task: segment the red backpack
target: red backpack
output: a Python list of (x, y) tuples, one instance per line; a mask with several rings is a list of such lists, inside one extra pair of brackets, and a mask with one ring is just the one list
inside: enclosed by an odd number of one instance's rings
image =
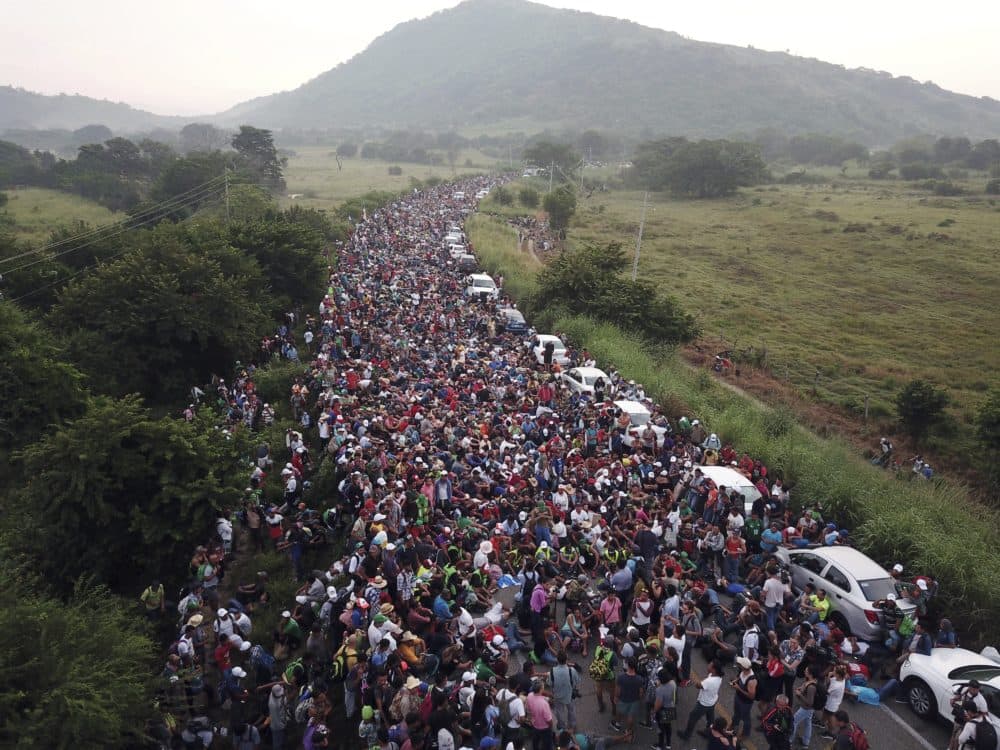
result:
[(866, 733), (857, 723), (851, 722), (850, 726), (846, 728), (848, 730), (853, 750), (870, 750), (870, 748)]

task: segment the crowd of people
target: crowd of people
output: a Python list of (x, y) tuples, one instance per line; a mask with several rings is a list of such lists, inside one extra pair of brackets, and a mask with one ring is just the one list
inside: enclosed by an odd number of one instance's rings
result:
[[(178, 699), (159, 732), (164, 743), (196, 748), (216, 740), (238, 748), (357, 747), (402, 750), (600, 748), (643, 741), (661, 750), (699, 730), (710, 750), (738, 747), (757, 730), (772, 749), (811, 745), (814, 726), (840, 750), (864, 750), (868, 742), (845, 708), (879, 672), (891, 677), (906, 652), (956, 645), (950, 625), (939, 632), (926, 577), (900, 578), (898, 599), (913, 598), (921, 617), (903, 616), (894, 595), (882, 602), (890, 632), (885, 643), (864, 644), (837, 629), (822, 588), (795, 594), (775, 552), (781, 544), (848, 544), (851, 537), (804, 497), (794, 503), (780, 476), (687, 416), (671, 418), (647, 400), (656, 429), (626, 442), (628, 419), (613, 405), (616, 398), (646, 399), (641, 387), (604, 363), (610, 378), (596, 396), (565, 388), (556, 365), (539, 364), (520, 336), (503, 332), (495, 301), (463, 298), (464, 284), (440, 239), (470, 211), (471, 201), (452, 199), (454, 186), (440, 186), (394, 202), (358, 224), (330, 271), (328, 293), (302, 322), (292, 317), (267, 348), (303, 362), (303, 373), (288, 393), (292, 418), (284, 446), (261, 445), (235, 525), (225, 516), (191, 562), (192, 585), (177, 606), (180, 627), (164, 671), (165, 693)], [(286, 553), (299, 586), (294, 601), (272, 602), (266, 574), (232, 589), (219, 583), (230, 556), (272, 549)], [(232, 381), (215, 384), (232, 422), (252, 429), (275, 414), (255, 393), (252, 367), (239, 366)], [(747, 511), (743, 496), (706, 478), (699, 466), (729, 464), (756, 485), (762, 495)], [(593, 691), (608, 728), (599, 734), (577, 714), (583, 692)], [(282, 611), (274, 633), (254, 633), (252, 619), (262, 607)], [(731, 721), (716, 713), (724, 681), (735, 693)], [(162, 587), (143, 597), (152, 617), (164, 612)], [(332, 473), (335, 491), (319, 497), (309, 486)], [(463, 182), (465, 196), (494, 183), (485, 177)], [(686, 716), (677, 715), (683, 690), (697, 697)], [(692, 670), (693, 653), (701, 651), (709, 667), (703, 676)], [(587, 351), (569, 349), (572, 363), (592, 361)], [(276, 485), (282, 500), (264, 500)]]

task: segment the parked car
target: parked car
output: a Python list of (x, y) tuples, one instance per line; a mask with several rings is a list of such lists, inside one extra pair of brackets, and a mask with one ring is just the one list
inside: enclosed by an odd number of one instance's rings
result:
[(464, 253), (457, 258), (457, 266), (460, 271), (469, 272), (475, 272), (478, 268), (478, 264), (474, 255), (468, 253)]
[(467, 277), (467, 284), (465, 294), (468, 297), (483, 300), (487, 298), (498, 299), (500, 291), (495, 282), (488, 274), (472, 274)]
[(734, 488), (744, 496), (744, 512), (749, 517), (753, 504), (762, 495), (756, 486), (742, 473), (728, 466), (714, 466), (704, 465), (696, 467), (702, 470), (703, 475), (715, 482), (716, 486), (724, 486), (728, 489)]
[[(650, 410), (640, 402), (632, 400), (620, 400), (614, 402), (616, 407), (629, 416), (630, 424), (623, 438), (623, 442), (630, 447), (636, 443), (642, 443), (642, 436), (647, 424), (653, 416)], [(652, 427), (656, 436), (656, 447), (662, 446), (667, 429), (653, 423)]]
[[(778, 557), (788, 564), (793, 586), (800, 592), (808, 582), (825, 589), (833, 607), (828, 618), (845, 632), (867, 641), (881, 640), (884, 636), (884, 626), (881, 613), (873, 604), (891, 593), (896, 593), (895, 581), (884, 568), (858, 550), (847, 546), (830, 546), (813, 546), (796, 549), (778, 547)], [(904, 613), (912, 614), (916, 609), (913, 603), (901, 598), (897, 604)]]
[(464, 200), (465, 198), (465, 193), (462, 191), (457, 191), (452, 194), (452, 199), (455, 200)]
[(950, 700), (958, 689), (965, 686), (971, 678), (980, 681), (981, 693), (986, 700), (989, 711), (989, 718), (1000, 733), (1000, 660), (995, 649), (989, 647), (980, 653), (960, 648), (934, 648), (929, 656), (912, 653), (901, 667), (900, 672), (903, 694), (913, 711), (924, 719), (930, 719), (937, 715), (949, 721), (953, 718)]
[(455, 260), (462, 255), (468, 253), (467, 247), (463, 244), (457, 243), (449, 245), (449, 254), (452, 259)]
[(599, 379), (603, 379), (606, 384), (610, 387), (610, 378), (605, 372), (597, 368), (591, 367), (575, 367), (561, 374), (561, 378), (563, 383), (573, 391), (579, 393), (594, 394), (594, 383)]
[(501, 318), (506, 332), (515, 333), (525, 333), (528, 329), (528, 325), (522, 313), (515, 308), (502, 308), (499, 312)]
[(538, 334), (533, 336), (528, 340), (527, 345), (534, 355), (536, 362), (540, 365), (545, 364), (545, 345), (551, 342), (553, 345), (553, 354), (552, 361), (562, 366), (566, 366), (570, 362), (565, 345), (559, 337), (547, 334)]

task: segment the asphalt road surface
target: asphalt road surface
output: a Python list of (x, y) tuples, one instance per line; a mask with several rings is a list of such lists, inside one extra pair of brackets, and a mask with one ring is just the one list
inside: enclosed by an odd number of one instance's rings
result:
[[(907, 705), (898, 704), (891, 698), (882, 706), (870, 706), (845, 699), (842, 708), (866, 730), (872, 750), (946, 750), (950, 734), (950, 725), (944, 722), (927, 722), (916, 716)], [(592, 646), (586, 659), (577, 654), (570, 654), (580, 666), (582, 675), (581, 696), (576, 705), (578, 724), (577, 731), (593, 735), (612, 736), (618, 733), (609, 727), (610, 708), (603, 714), (598, 712), (594, 683), (586, 673), (594, 652)], [(693, 685), (678, 689), (678, 719), (674, 726), (672, 750), (704, 750), (709, 742), (696, 732), (686, 742), (676, 735), (686, 724), (688, 714), (696, 701), (698, 690)], [(731, 720), (734, 692), (727, 682), (736, 676), (735, 667), (729, 667), (723, 681), (723, 689), (715, 713)], [(635, 742), (617, 747), (650, 748), (658, 738), (655, 730), (636, 726)], [(756, 731), (742, 743), (749, 750), (767, 750), (767, 742), (763, 734)], [(698, 648), (692, 652), (692, 673), (699, 677), (706, 675), (706, 663)], [(820, 730), (814, 727), (810, 748), (814, 750), (826, 750), (832, 743), (820, 737)], [(512, 606), (515, 586), (501, 591), (499, 598)], [(523, 654), (512, 656), (509, 675), (522, 667)], [(560, 602), (557, 612), (557, 621), (561, 623), (564, 611)], [(548, 667), (536, 666), (536, 673), (547, 673)], [(756, 720), (756, 705), (752, 715)], [(703, 728), (703, 720), (697, 728)]]

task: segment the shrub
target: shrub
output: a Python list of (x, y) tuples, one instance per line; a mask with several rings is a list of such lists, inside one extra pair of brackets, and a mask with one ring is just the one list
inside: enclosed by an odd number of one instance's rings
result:
[(1000, 195), (1000, 179), (992, 179), (987, 182), (985, 188), (986, 194), (996, 195)]
[(511, 191), (501, 185), (493, 191), (493, 195), (498, 204), (504, 206), (508, 206), (512, 204), (514, 199)]
[(519, 201), (524, 207), (533, 209), (538, 207), (540, 203), (540, 195), (536, 189), (529, 187), (524, 187), (519, 191), (518, 196)]

